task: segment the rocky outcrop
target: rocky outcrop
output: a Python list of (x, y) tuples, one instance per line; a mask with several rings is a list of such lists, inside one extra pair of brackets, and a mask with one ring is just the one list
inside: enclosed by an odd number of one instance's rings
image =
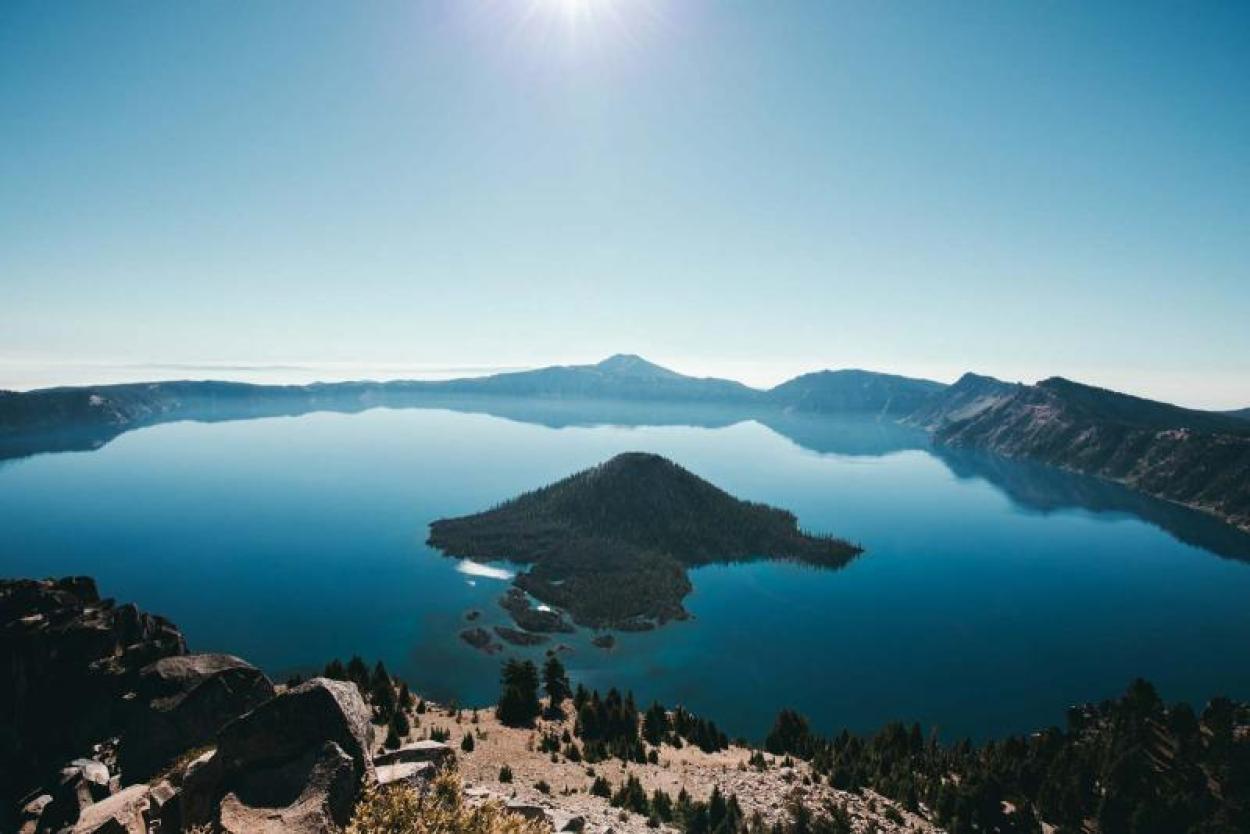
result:
[(57, 769), (65, 762), (90, 751), (94, 743), (118, 735), (125, 727), (131, 702), (127, 697), (138, 681), (140, 669), (161, 658), (186, 652), (184, 637), (168, 620), (99, 597), (94, 581), (83, 576), (56, 580), (0, 580), (0, 705), (0, 803), (11, 809), (18, 798), (39, 785), (55, 781)]
[(369, 753), (373, 738), (370, 713), (354, 684), (318, 677), (280, 695), (222, 728), (217, 737), (217, 751), (192, 764), (183, 781), (183, 814), (188, 825), (211, 823), (228, 832), (301, 832), (327, 834), (346, 824), (362, 787), (377, 780)]
[(445, 744), (429, 740), (409, 743), (396, 750), (382, 753), (374, 757), (378, 783), (383, 786), (396, 783), (405, 783), (415, 787), (421, 787), (427, 784), (440, 769), (455, 764), (455, 755), (451, 748)]
[[(373, 737), (370, 712), (354, 684), (318, 678), (278, 695), (262, 672), (235, 656), (186, 653), (183, 637), (169, 621), (100, 599), (91, 579), (70, 579), (0, 581), (0, 726), (6, 795), (0, 830), (20, 830), (25, 834), (147, 834), (153, 831), (177, 831), (207, 822), (220, 832), (287, 832), (327, 834), (346, 825), (362, 788), (377, 779), (370, 753)], [(214, 748), (187, 762), (188, 754), (200, 747)], [(38, 786), (45, 786), (18, 803), (17, 797)], [(148, 783), (149, 778), (163, 770), (165, 777)]]
[(449, 766), (455, 762), (455, 753), (447, 744), (431, 740), (420, 740), (406, 744), (395, 750), (378, 754), (373, 760), (375, 765), (382, 766), (404, 763), (429, 763), (439, 768)]
[(181, 753), (211, 742), (224, 724), (273, 698), (274, 687), (267, 677), (252, 665), (234, 656), (221, 654), (196, 654), (163, 658), (141, 669), (136, 688), (136, 705), (121, 740), (118, 763), (129, 782), (147, 779)]
[(114, 785), (107, 766), (97, 760), (77, 759), (62, 768), (48, 792), (23, 806), (20, 815), (24, 827), (30, 832), (57, 831), (75, 824), (86, 809), (94, 804), (104, 800), (112, 794)]

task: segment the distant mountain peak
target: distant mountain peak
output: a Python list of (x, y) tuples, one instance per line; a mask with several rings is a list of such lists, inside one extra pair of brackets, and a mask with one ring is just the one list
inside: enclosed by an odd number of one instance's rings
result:
[(603, 371), (617, 375), (639, 377), (681, 377), (678, 373), (653, 363), (636, 354), (617, 353), (597, 363), (594, 367)]
[(1010, 385), (1010, 384), (991, 376), (969, 371), (964, 373), (956, 382), (952, 387), (957, 386), (965, 386), (975, 384), (985, 384)]

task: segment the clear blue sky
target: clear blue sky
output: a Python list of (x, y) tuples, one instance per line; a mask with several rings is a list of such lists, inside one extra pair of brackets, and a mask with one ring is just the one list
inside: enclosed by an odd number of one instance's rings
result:
[(806, 368), (857, 366), (951, 379), (967, 368), (1027, 381), (1055, 373), (1202, 407), (1250, 406), (1250, 3), (784, 3), (677, 0), (458, 0), (445, 2), (7, 3), (0, 4), (0, 360), (11, 378), (45, 362), (492, 365), (592, 361), (614, 351), (635, 351), (683, 369), (768, 382)]

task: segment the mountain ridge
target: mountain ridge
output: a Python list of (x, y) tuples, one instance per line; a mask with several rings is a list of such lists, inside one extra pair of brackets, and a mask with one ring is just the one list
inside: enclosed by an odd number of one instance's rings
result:
[(1210, 513), (1243, 530), (1250, 531), (1250, 423), (1226, 414), (1193, 410), (1054, 377), (1031, 386), (981, 383), (983, 394), (970, 409), (966, 396), (972, 386), (955, 384), (924, 415), (935, 443), (954, 448), (978, 449), (1009, 458), (1021, 458), (1119, 483), (1151, 496)]
[(525, 398), (548, 403), (617, 402), (645, 409), (648, 403), (726, 409), (742, 419), (774, 420), (777, 415), (860, 414), (924, 429), (936, 444), (1031, 460), (1120, 483), (1149, 495), (1210, 513), (1241, 529), (1250, 531), (1250, 409), (1222, 413), (1189, 409), (1055, 377), (1027, 386), (969, 372), (952, 384), (854, 369), (815, 371), (765, 390), (730, 380), (685, 375), (624, 352), (590, 365), (568, 365), (442, 381), (347, 382), (278, 386), (209, 381), (179, 381), (39, 389), (27, 392), (0, 391), (0, 460), (39, 452), (95, 449), (127, 430), (174, 420), (224, 420), (299, 414), (320, 410), (352, 412), (379, 407), (429, 407), (443, 397), (481, 398), (477, 402), (505, 402)]

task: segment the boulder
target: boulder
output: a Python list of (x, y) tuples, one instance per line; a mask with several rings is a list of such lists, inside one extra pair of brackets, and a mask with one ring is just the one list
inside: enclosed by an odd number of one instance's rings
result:
[(40, 810), (40, 829), (53, 830), (73, 824), (87, 807), (110, 796), (113, 791), (107, 767), (98, 761), (86, 759), (77, 759), (60, 770), (55, 786), (51, 790), (50, 799)]
[(137, 703), (120, 741), (119, 764), (127, 781), (146, 780), (180, 754), (211, 742), (225, 724), (274, 697), (274, 686), (257, 668), (234, 656), (222, 654), (195, 654), (162, 658), (144, 667), (140, 672), (135, 693)]
[(221, 782), (221, 772), (220, 761), (215, 751), (209, 751), (190, 762), (181, 775), (181, 794), (179, 798), (179, 813), (183, 821), (193, 826), (203, 824), (212, 819), (219, 798), (218, 789)]
[(145, 815), (149, 829), (164, 834), (168, 832), (179, 832), (183, 830), (181, 808), (181, 790), (165, 779), (152, 786), (149, 798), (149, 806)]
[(223, 727), (218, 734), (216, 752), (191, 764), (184, 775), (182, 808), (185, 824), (192, 826), (212, 821), (225, 832), (328, 832), (347, 823), (363, 785), (376, 781), (375, 766), (367, 754), (374, 740), (369, 711), (354, 684), (316, 678), (279, 695)]
[(25, 803), (20, 810), (18, 821), (18, 834), (35, 834), (40, 830), (42, 818), (46, 808), (52, 803), (53, 797), (49, 794), (42, 794)]
[(77, 776), (90, 792), (94, 801), (98, 801), (116, 791), (113, 780), (106, 765), (93, 759), (80, 758), (72, 761), (69, 767), (62, 771), (63, 776), (70, 778)]
[(547, 809), (539, 805), (524, 802), (517, 800), (511, 800), (506, 802), (504, 807), (507, 812), (520, 816), (528, 820), (546, 823), (550, 826), (552, 821)]
[(395, 750), (381, 753), (373, 758), (374, 764), (380, 766), (404, 763), (431, 763), (440, 768), (455, 761), (455, 754), (451, 747), (443, 743), (430, 740), (423, 740), (406, 744)]
[(147, 834), (145, 815), (148, 809), (150, 788), (144, 784), (130, 786), (107, 798), (84, 809), (72, 829), (72, 834)]
[(370, 712), (354, 683), (315, 678), (283, 693), (225, 726), (218, 735), (218, 751), (226, 777), (261, 763), (280, 762), (301, 757), (311, 749), (319, 749), (325, 741), (333, 741), (353, 759), (360, 778), (373, 778), (373, 764), (368, 754), (374, 738)]
[(378, 784), (384, 786), (396, 783), (406, 784), (415, 787), (422, 787), (430, 782), (437, 770), (437, 766), (431, 762), (402, 762), (391, 764), (376, 765), (376, 773)]
[(336, 743), (328, 740), (320, 750), (309, 751), (298, 759), (276, 768), (264, 769), (245, 774), (221, 801), (217, 822), (222, 834), (333, 834), (349, 821), (358, 793), (355, 761)]

